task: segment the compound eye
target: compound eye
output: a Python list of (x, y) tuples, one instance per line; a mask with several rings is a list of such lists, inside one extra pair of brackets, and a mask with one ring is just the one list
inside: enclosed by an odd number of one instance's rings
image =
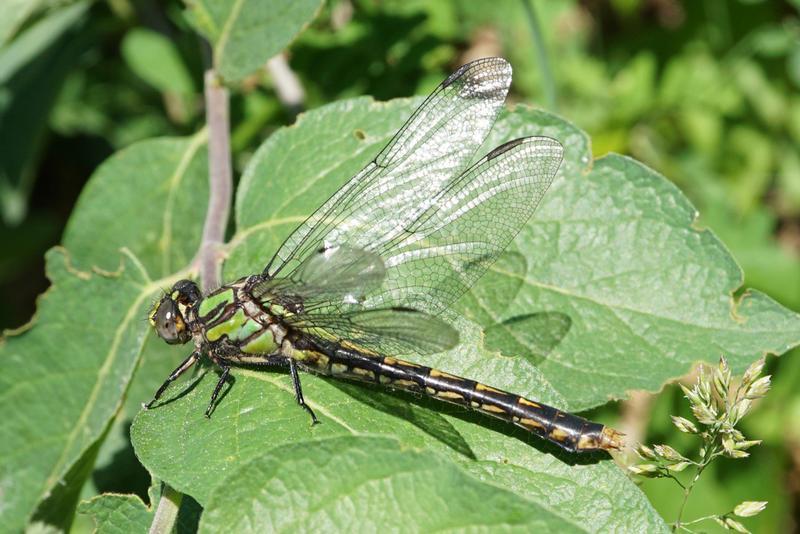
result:
[(153, 318), (157, 334), (168, 343), (173, 344), (181, 342), (180, 335), (183, 329), (183, 322), (176, 305), (173, 301), (168, 299), (161, 302)]

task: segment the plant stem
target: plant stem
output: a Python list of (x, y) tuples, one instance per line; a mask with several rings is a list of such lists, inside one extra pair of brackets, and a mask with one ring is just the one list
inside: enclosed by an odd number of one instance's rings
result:
[(225, 234), (232, 195), (232, 173), (230, 151), (230, 137), (228, 103), (228, 91), (220, 82), (214, 70), (210, 69), (205, 72), (205, 94), (207, 122), (209, 130), (209, 173), (210, 193), (208, 209), (203, 231), (199, 257), (201, 286), (205, 292), (220, 286), (221, 281), (221, 263), (218, 256)]
[[(207, 124), (209, 132), (209, 155), (208, 159), (210, 191), (208, 208), (198, 255), (200, 282), (204, 291), (208, 291), (219, 286), (221, 282), (221, 266), (219, 251), (223, 242), (229, 214), (232, 195), (232, 178), (228, 102), (228, 91), (219, 81), (213, 69), (208, 69), (205, 74), (205, 93)], [(150, 534), (165, 534), (171, 532), (176, 520), (183, 495), (165, 484), (150, 529)]]
[(684, 496), (680, 507), (678, 513), (676, 521), (672, 524), (672, 531), (674, 532), (679, 528), (684, 528), (681, 520), (688, 498), (703, 471), (716, 455), (717, 451), (716, 442), (719, 436), (719, 428), (715, 428), (712, 432), (702, 460), (696, 471), (695, 475), (691, 481), (684, 489)]
[(557, 102), (555, 84), (540, 24), (533, 4), (533, 0), (521, 0), (525, 10), (537, 54), (544, 95), (545, 105), (548, 110), (553, 111), (557, 111)]
[(175, 490), (164, 482), (161, 496), (158, 503), (154, 517), (149, 530), (149, 534), (166, 534), (171, 532), (177, 518), (183, 494)]

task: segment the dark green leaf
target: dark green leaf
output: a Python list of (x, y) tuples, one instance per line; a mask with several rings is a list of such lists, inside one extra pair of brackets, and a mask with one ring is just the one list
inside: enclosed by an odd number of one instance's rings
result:
[(153, 514), (137, 495), (126, 495), (104, 494), (83, 502), (78, 506), (78, 512), (91, 516), (94, 521), (96, 534), (143, 534), (148, 533)]
[(116, 262), (116, 253), (122, 246), (134, 253), (150, 275), (157, 277), (166, 277), (187, 266), (197, 251), (202, 223), (206, 208), (203, 201), (207, 196), (207, 159), (205, 130), (190, 138), (165, 138), (143, 141), (117, 153), (102, 164), (84, 189), (65, 231), (64, 246), (74, 252), (75, 260), (82, 267), (98, 266), (111, 270)]
[(256, 0), (185, 0), (189, 8), (195, 27), (208, 38), (212, 45), (215, 65), (224, 78), (234, 81), (241, 79), (265, 64), (267, 60), (285, 48), (304, 26), (310, 22), (321, 5), (321, 0), (272, 0), (267, 2)]
[(32, 164), (41, 142), (52, 106), (67, 75), (87, 45), (87, 39), (80, 34), (86, 19), (87, 2), (79, 2), (73, 5), (53, 10), (6, 46), (0, 49), (0, 144), (3, 148), (0, 152), (0, 214), (7, 224), (13, 225), (23, 221), (27, 210), (27, 199), (33, 186)]
[[(19, 530), (31, 514), (39, 501), (47, 497), (69, 472), (71, 468), (102, 435), (118, 407), (137, 362), (146, 331), (141, 320), (149, 297), (156, 288), (150, 286), (135, 259), (126, 254), (118, 271), (113, 273), (78, 271), (72, 266), (65, 249), (55, 249), (48, 254), (48, 274), (53, 286), (40, 301), (34, 326), (6, 340), (0, 348), (0, 408), (8, 414), (0, 432), (0, 462), (4, 484), (4, 505), (0, 510), (0, 520), (12, 530)], [(79, 487), (82, 481), (70, 480)]]
[[(40, 501), (47, 500), (36, 516), (53, 525), (64, 522), (63, 503), (78, 496), (60, 491), (66, 481), (72, 490), (79, 490), (89, 470), (75, 467), (93, 449), (90, 463), (111, 421), (121, 407), (150, 328), (145, 319), (152, 301), (161, 289), (170, 285), (186, 268), (197, 242), (196, 229), (205, 207), (207, 186), (202, 154), (203, 136), (193, 138), (156, 140), (132, 146), (105, 165), (89, 182), (66, 232), (64, 248), (53, 249), (47, 256), (48, 274), (53, 286), (39, 302), (38, 311), (32, 324), (6, 338), (0, 348), (0, 409), (9, 414), (0, 431), (0, 478), (3, 482), (4, 506), (0, 507), (0, 523), (16, 531), (30, 518)], [(145, 373), (150, 379), (144, 389), (152, 391), (161, 379)], [(151, 273), (170, 273), (168, 278), (151, 277)], [(69, 255), (74, 246), (77, 258)]]
[(422, 450), (404, 447), (392, 439), (368, 437), (352, 437), (299, 443), (275, 449), (243, 465), (228, 475), (211, 497), (200, 526), (200, 532), (285, 532), (308, 531), (327, 532), (360, 531), (407, 531), (434, 532), (454, 530), (492, 531), (498, 529), (517, 529), (526, 531), (569, 532), (586, 531), (561, 510), (547, 508), (488, 482), (482, 482), (466, 474), (454, 464)]
[(174, 42), (155, 31), (136, 28), (127, 33), (123, 41), (121, 50), (123, 57), (133, 71), (150, 85), (160, 91), (165, 92), (173, 92), (181, 94), (191, 94), (194, 90), (191, 76), (184, 63)]

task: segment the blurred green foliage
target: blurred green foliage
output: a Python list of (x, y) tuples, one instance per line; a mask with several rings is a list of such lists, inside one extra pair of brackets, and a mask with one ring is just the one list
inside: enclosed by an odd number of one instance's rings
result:
[[(383, 99), (427, 93), (456, 65), (479, 56), (503, 55), (515, 68), (512, 102), (543, 103), (548, 82), (555, 86), (555, 110), (591, 134), (595, 157), (613, 151), (632, 155), (678, 183), (700, 209), (699, 225), (711, 227), (725, 242), (746, 272), (747, 285), (761, 289), (792, 309), (800, 309), (800, 4), (797, 0), (675, 0), (535, 1), (539, 27), (533, 29), (521, 0), (469, 1), (379, 0), (334, 0), (325, 2), (319, 14), (288, 50), (289, 63), (304, 87), (306, 109), (362, 93)], [(0, 254), (0, 327), (20, 326), (33, 314), (35, 296), (45, 288), (42, 253), (58, 240), (83, 183), (104, 158), (135, 141), (156, 136), (192, 134), (202, 126), (202, 71), (209, 52), (197, 37), (181, 3), (176, 0), (10, 1), (0, 9), (0, 122), (0, 235), (5, 246)], [(721, 461), (697, 489), (696, 506), (729, 505), (747, 498), (771, 502), (757, 521), (757, 531), (779, 531), (794, 527), (800, 505), (800, 396), (795, 385), (800, 378), (800, 361), (792, 354), (770, 364), (776, 387), (745, 424), (746, 433), (766, 441), (751, 459), (733, 467)], [(240, 171), (258, 145), (278, 127), (293, 122), (295, 114), (277, 99), (274, 80), (263, 71), (237, 82), (232, 101), (232, 135), (236, 168)], [(667, 388), (653, 403), (647, 441), (681, 444), (682, 436), (670, 426), (668, 414), (681, 411), (677, 388)], [(116, 491), (137, 491), (144, 499), (149, 482), (129, 450), (121, 453)], [(653, 480), (644, 487), (666, 519), (673, 516), (679, 497), (665, 484)], [(101, 463), (84, 497), (107, 488), (108, 466), (114, 463), (101, 452)], [(534, 32), (540, 30), (552, 70), (543, 69), (534, 46)], [(110, 437), (125, 442), (124, 430)]]

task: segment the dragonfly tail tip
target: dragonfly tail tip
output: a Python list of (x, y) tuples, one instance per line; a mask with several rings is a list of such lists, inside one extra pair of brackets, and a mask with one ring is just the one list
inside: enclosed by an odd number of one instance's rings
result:
[(602, 431), (601, 444), (601, 448), (607, 450), (622, 450), (624, 447), (624, 438), (625, 434), (609, 427), (604, 427)]

